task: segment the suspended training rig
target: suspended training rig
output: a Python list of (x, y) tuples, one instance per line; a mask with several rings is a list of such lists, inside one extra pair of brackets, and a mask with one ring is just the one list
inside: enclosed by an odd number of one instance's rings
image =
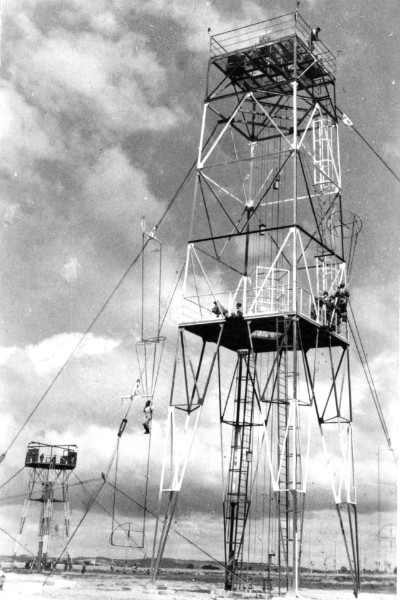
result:
[[(138, 377), (135, 382), (130, 396), (122, 396), (121, 400), (129, 403), (117, 435), (117, 442), (106, 474), (108, 475), (115, 460), (112, 523), (110, 542), (112, 546), (141, 549), (145, 548), (148, 490), (150, 466), (151, 436), (151, 427), (149, 426), (150, 434), (141, 442), (147, 446), (146, 461), (145, 466), (135, 463), (135, 474), (136, 478), (144, 477), (144, 490), (142, 496), (142, 506), (139, 518), (134, 521), (121, 523), (118, 518), (119, 514), (118, 500), (120, 495), (118, 488), (119, 484), (119, 457), (121, 438), (127, 426), (129, 415), (134, 404), (142, 402), (143, 407), (150, 402), (152, 413), (154, 400), (164, 346), (165, 337), (160, 335), (161, 325), (161, 281), (162, 259), (162, 243), (155, 235), (155, 227), (147, 234), (144, 218), (142, 224), (141, 298), (140, 338), (135, 344)], [(142, 424), (140, 422), (140, 432), (143, 433)]]
[[(32, 442), (28, 444), (25, 463), (29, 475), (28, 494), (25, 501), (16, 543), (15, 554), (25, 525), (31, 501), (42, 502), (39, 524), (39, 543), (36, 567), (39, 572), (46, 568), (48, 560), (48, 551), (54, 515), (54, 503), (62, 503), (64, 508), (65, 537), (68, 541), (70, 534), (70, 517), (68, 483), (69, 478), (77, 463), (77, 445), (50, 445), (42, 443)], [(67, 562), (71, 566), (71, 559), (68, 551)], [(57, 499), (57, 492), (61, 489), (61, 497)], [(34, 496), (37, 491), (41, 494), (38, 498)]]
[[(223, 505), (226, 574), (225, 589), (239, 589), (244, 583), (244, 557), (254, 481), (260, 464), (256, 455), (255, 436), (263, 442), (273, 499), (269, 506), (269, 531), (278, 530), (274, 539), (268, 539), (268, 573), (274, 556), (279, 592), (284, 588), (298, 592), (310, 429), (303, 425), (304, 419), (317, 423), (331, 476), (331, 483), (356, 595), (359, 587), (359, 572), (356, 501), (353, 468), (352, 410), (347, 322), (338, 309), (337, 289), (347, 283), (346, 264), (359, 223), (356, 218), (343, 219), (337, 109), (335, 101), (335, 57), (311, 32), (310, 28), (297, 12), (211, 37), (211, 54), (198, 157), (191, 238), (188, 244), (182, 312), (169, 408), (167, 443), (160, 492), (168, 503), (153, 574), (156, 579), (188, 461), (188, 457), (214, 369), (217, 373), (221, 423), (232, 426), (231, 449)], [(325, 290), (331, 298), (329, 304), (321, 299)], [(205, 131), (212, 133), (206, 143)]]

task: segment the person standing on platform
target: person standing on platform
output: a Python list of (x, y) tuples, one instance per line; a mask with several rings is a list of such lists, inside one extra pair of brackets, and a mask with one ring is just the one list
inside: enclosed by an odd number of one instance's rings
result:
[(230, 318), (243, 318), (243, 314), (242, 305), (241, 303), (237, 303), (236, 306), (236, 312), (232, 312), (230, 316)]
[(216, 301), (214, 301), (213, 304), (214, 305), (212, 309), (211, 310), (216, 317), (219, 317), (221, 314), (221, 312), (223, 316), (226, 317), (228, 313), (228, 310), (220, 303)]
[(310, 38), (310, 49), (312, 50), (314, 47), (314, 43), (317, 41), (319, 41), (319, 33), (321, 30), (321, 28), (319, 26), (311, 31)]
[(334, 302), (333, 298), (329, 295), (327, 291), (324, 291), (320, 299), (319, 303), (322, 308), (322, 311), (326, 313), (322, 315), (322, 320), (323, 324), (329, 327), (333, 326), (332, 325), (332, 315), (334, 307)]
[(348, 301), (350, 294), (344, 283), (341, 283), (335, 294), (336, 304), (336, 309), (338, 317), (338, 321), (345, 323), (347, 322), (347, 309)]

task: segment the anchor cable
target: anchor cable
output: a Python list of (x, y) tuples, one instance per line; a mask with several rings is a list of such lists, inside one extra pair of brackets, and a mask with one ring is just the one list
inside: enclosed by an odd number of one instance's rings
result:
[[(369, 387), (378, 415), (382, 427), (389, 449), (393, 450), (391, 440), (377, 392), (368, 362), (367, 356), (363, 345), (357, 324), (350, 302), (349, 303), (350, 309), (354, 323), (355, 331), (349, 322), (349, 326), (355, 345)], [(397, 462), (396, 455), (394, 454), (395, 461)]]
[[(386, 161), (375, 149), (357, 129), (352, 122), (352, 124), (346, 125), (350, 130), (354, 131), (375, 155), (384, 165), (395, 178), (396, 180), (400, 182), (400, 177), (390, 166)], [(345, 125), (346, 124), (343, 118), (345, 116), (343, 111), (337, 105), (337, 110)]]

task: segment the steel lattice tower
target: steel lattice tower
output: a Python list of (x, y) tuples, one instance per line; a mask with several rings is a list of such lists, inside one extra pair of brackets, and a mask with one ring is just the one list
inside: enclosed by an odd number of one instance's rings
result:
[[(51, 535), (54, 509), (54, 503), (63, 503), (65, 535), (68, 540), (70, 533), (70, 518), (68, 480), (77, 463), (77, 445), (50, 445), (42, 443), (31, 442), (27, 448), (25, 463), (29, 475), (28, 494), (24, 504), (15, 550), (15, 555), (18, 549), (19, 541), (22, 534), (27, 517), (30, 503), (36, 501), (41, 503), (41, 508), (39, 522), (39, 540), (37, 560), (37, 567), (39, 571), (46, 567), (48, 560), (48, 548)], [(70, 565), (70, 556), (68, 552), (67, 561)], [(35, 497), (37, 492), (40, 497)]]
[[(356, 504), (353, 465), (352, 419), (348, 332), (345, 311), (339, 312), (338, 288), (346, 290), (346, 260), (348, 252), (343, 214), (338, 129), (339, 118), (335, 100), (335, 57), (319, 39), (312, 39), (311, 30), (297, 12), (212, 37), (194, 196), (193, 225), (187, 252), (183, 304), (171, 394), (166, 452), (161, 484), (161, 496), (169, 499), (153, 577), (157, 575), (187, 464), (189, 452), (214, 371), (217, 375), (221, 422), (232, 426), (231, 451), (223, 504), (225, 542), (226, 590), (243, 586), (243, 554), (252, 499), (254, 436), (261, 432), (274, 499), (270, 514), (279, 531), (269, 555), (276, 557), (280, 588), (298, 589), (310, 430), (303, 422), (312, 419), (317, 423), (331, 476), (331, 483), (356, 594), (359, 587), (359, 572)], [(185, 419), (180, 429), (179, 417)]]

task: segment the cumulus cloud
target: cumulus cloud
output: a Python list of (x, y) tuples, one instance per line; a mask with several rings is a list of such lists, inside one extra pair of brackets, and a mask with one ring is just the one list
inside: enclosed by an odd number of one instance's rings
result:
[[(108, 3), (45, 3), (41, 6), (25, 0), (6, 7), (7, 33), (3, 38), (4, 58), (4, 78), (0, 101), (3, 114), (3, 171), (1, 207), (5, 226), (7, 250), (14, 255), (14, 270), (7, 274), (7, 291), (2, 300), (9, 331), (23, 339), (36, 327), (46, 334), (74, 329), (75, 325), (64, 322), (74, 306), (75, 317), (85, 311), (95, 297), (104, 299), (114, 275), (124, 271), (140, 238), (140, 221), (143, 215), (154, 225), (164, 198), (154, 193), (149, 176), (157, 170), (155, 163), (143, 166), (140, 136), (152, 131), (159, 137), (188, 119), (182, 102), (170, 100), (171, 77), (145, 34), (138, 30), (136, 21), (130, 17), (131, 3), (121, 3), (111, 9)], [(58, 316), (47, 318), (57, 304), (61, 309)], [(46, 324), (36, 320), (40, 313), (47, 313)], [(15, 291), (20, 284), (25, 288), (23, 298)], [(61, 287), (63, 280), (74, 285)]]
[(397, 159), (397, 161), (400, 157), (400, 141), (395, 140), (395, 141), (385, 143), (384, 148), (385, 153), (387, 154), (390, 159)]
[(61, 270), (61, 276), (65, 281), (70, 282), (74, 280), (78, 277), (78, 273), (81, 268), (78, 259), (75, 257), (70, 257), (68, 261), (64, 264)]
[(150, 222), (154, 219), (158, 209), (158, 204), (149, 190), (148, 178), (144, 172), (131, 164), (121, 148), (113, 147), (103, 152), (95, 165), (86, 169), (86, 173), (82, 172), (85, 183), (83, 192), (87, 203), (87, 207), (92, 217), (108, 223), (117, 225), (123, 229), (129, 225), (132, 236), (132, 226), (134, 222), (140, 232), (140, 222), (142, 215), (146, 215)]
[[(178, 107), (174, 110), (165, 105), (162, 99), (167, 80), (165, 69), (160, 65), (155, 54), (146, 43), (146, 36), (116, 25), (116, 16), (109, 11), (93, 17), (94, 30), (75, 30), (65, 27), (65, 15), (60, 6), (52, 6), (53, 23), (45, 35), (41, 30), (40, 11), (31, 10), (29, 16), (10, 14), (14, 26), (19, 33), (14, 44), (12, 66), (8, 69), (13, 83), (35, 108), (50, 117), (57, 113), (76, 128), (79, 124), (87, 129), (85, 134), (106, 133), (113, 135), (141, 130), (168, 128), (176, 124), (179, 119), (184, 117), (183, 111)], [(98, 30), (113, 30), (116, 35), (105, 38)]]
[(184, 38), (188, 51), (208, 51), (209, 43), (209, 38), (207, 30), (211, 28), (211, 35), (231, 30), (244, 25), (244, 11), (246, 15), (246, 23), (258, 22), (270, 18), (264, 7), (262, 8), (254, 2), (246, 2), (246, 6), (238, 4), (227, 13), (225, 5), (218, 2), (201, 2), (180, 0), (172, 3), (167, 0), (146, 0), (138, 6), (138, 11), (154, 15), (162, 13), (169, 19), (176, 21), (187, 32)]
[(98, 337), (91, 333), (87, 334), (83, 342), (76, 348), (83, 336), (81, 333), (65, 333), (55, 335), (34, 345), (27, 346), (26, 351), (29, 358), (33, 364), (36, 372), (40, 377), (49, 373), (53, 373), (64, 364), (74, 349), (77, 348), (73, 355), (77, 358), (81, 358), (85, 356), (90, 356), (109, 353), (119, 346), (120, 341), (103, 337)]
[(1, 134), (3, 142), (3, 148), (7, 147), (7, 153), (2, 154), (5, 161), (1, 168), (8, 167), (9, 174), (17, 174), (24, 163), (22, 162), (28, 155), (32, 158), (49, 158), (57, 155), (58, 139), (50, 139), (43, 127), (42, 116), (38, 108), (29, 103), (14, 87), (10, 82), (4, 81), (0, 93), (0, 106), (3, 116), (1, 124)]
[(2, 364), (6, 363), (9, 358), (17, 351), (17, 347), (15, 346), (13, 347), (0, 347), (0, 364)]

